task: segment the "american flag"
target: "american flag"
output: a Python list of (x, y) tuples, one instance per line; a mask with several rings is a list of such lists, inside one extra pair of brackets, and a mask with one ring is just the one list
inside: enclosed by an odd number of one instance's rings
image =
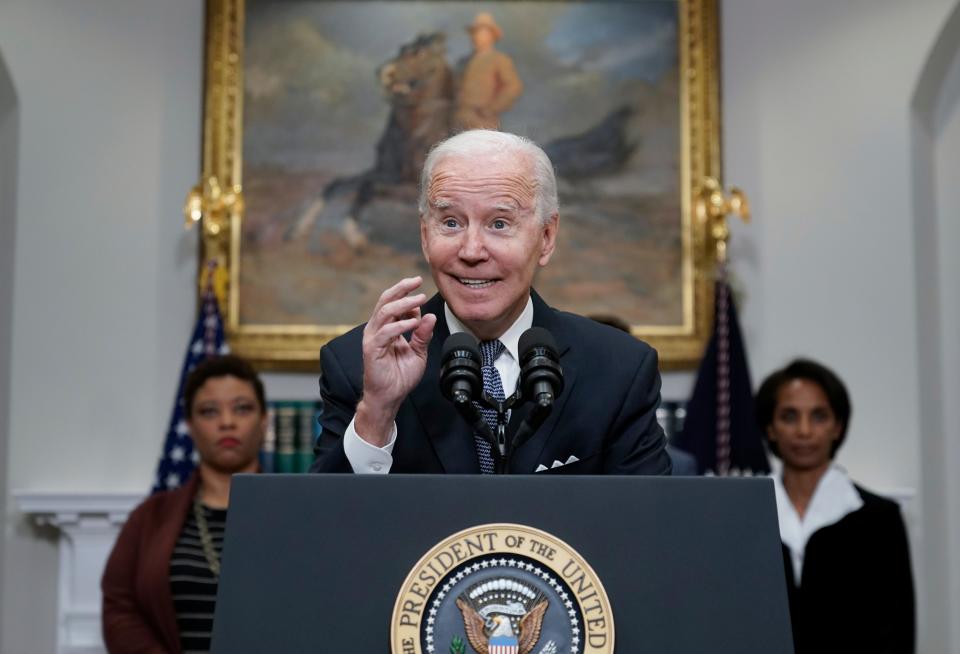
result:
[(224, 328), (216, 298), (211, 286), (204, 293), (201, 309), (184, 360), (162, 454), (158, 465), (152, 493), (177, 488), (187, 480), (198, 462), (198, 456), (193, 447), (193, 443), (189, 435), (182, 398), (185, 381), (196, 365), (205, 359), (229, 352), (229, 348), (225, 341)]

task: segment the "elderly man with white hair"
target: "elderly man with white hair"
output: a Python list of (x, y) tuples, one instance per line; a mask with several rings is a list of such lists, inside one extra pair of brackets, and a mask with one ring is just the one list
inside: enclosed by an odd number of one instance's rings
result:
[[(485, 388), (495, 387), (501, 398), (514, 392), (521, 374), (519, 344), (521, 333), (534, 326), (546, 329), (554, 337), (565, 384), (550, 414), (511, 454), (508, 473), (670, 474), (664, 435), (655, 418), (661, 394), (656, 350), (629, 335), (591, 320), (550, 308), (532, 288), (535, 273), (553, 258), (559, 226), (556, 180), (549, 158), (536, 144), (519, 136), (485, 129), (460, 133), (434, 147), (422, 168), (419, 211), (422, 249), (439, 292), (430, 299), (418, 291), (422, 278), (407, 277), (382, 293), (369, 321), (327, 344), (321, 352), (322, 433), (313, 472), (400, 473), (477, 473), (493, 471), (490, 445), (441, 393), (439, 381), (443, 343), (450, 334), (467, 331), (480, 340)], [(530, 413), (530, 403), (514, 406), (507, 431), (514, 434)]]

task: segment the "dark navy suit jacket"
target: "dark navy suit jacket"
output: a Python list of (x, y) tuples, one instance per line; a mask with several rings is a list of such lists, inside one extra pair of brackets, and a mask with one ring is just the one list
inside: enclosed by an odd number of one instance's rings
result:
[[(660, 381), (656, 350), (626, 333), (574, 314), (551, 309), (534, 291), (532, 295), (534, 309), (533, 324), (549, 330), (557, 343), (566, 386), (556, 400), (552, 414), (512, 456), (511, 473), (533, 473), (540, 464), (550, 468), (555, 460), (566, 462), (572, 454), (578, 461), (551, 470), (557, 474), (670, 474), (671, 462), (665, 451), (665, 436), (655, 417), (660, 398)], [(442, 345), (449, 334), (441, 297), (437, 294), (422, 307), (422, 314), (433, 313), (438, 319), (429, 348), (425, 375), (402, 404), (396, 418), (398, 433), (393, 452), (392, 473), (480, 473), (472, 429), (440, 393), (438, 380)], [(310, 471), (319, 472), (351, 472), (341, 439), (355, 412), (362, 390), (362, 325), (328, 343), (321, 351), (322, 434), (316, 448), (317, 457)], [(513, 434), (529, 411), (529, 402), (514, 408), (507, 434)]]

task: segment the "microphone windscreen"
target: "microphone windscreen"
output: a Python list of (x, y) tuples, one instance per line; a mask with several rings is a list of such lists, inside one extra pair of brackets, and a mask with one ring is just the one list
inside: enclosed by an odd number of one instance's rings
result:
[(441, 360), (445, 362), (451, 352), (458, 350), (465, 350), (470, 352), (471, 358), (475, 358), (476, 361), (482, 361), (477, 339), (471, 334), (467, 332), (457, 332), (449, 336), (444, 343), (442, 350)]
[(554, 359), (558, 359), (556, 342), (548, 330), (541, 327), (532, 327), (521, 334), (519, 341), (519, 352), (521, 360), (525, 359), (528, 353), (535, 348), (542, 348), (547, 350)]

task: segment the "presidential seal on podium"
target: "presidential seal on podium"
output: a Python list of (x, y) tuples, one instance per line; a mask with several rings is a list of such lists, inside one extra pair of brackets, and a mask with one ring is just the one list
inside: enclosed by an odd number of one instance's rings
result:
[(401, 588), (393, 609), (390, 638), (392, 654), (611, 654), (614, 650), (614, 623), (610, 604), (599, 578), (585, 560), (565, 542), (541, 530), (518, 524), (488, 524), (472, 527), (449, 536), (425, 554), (408, 575)]

